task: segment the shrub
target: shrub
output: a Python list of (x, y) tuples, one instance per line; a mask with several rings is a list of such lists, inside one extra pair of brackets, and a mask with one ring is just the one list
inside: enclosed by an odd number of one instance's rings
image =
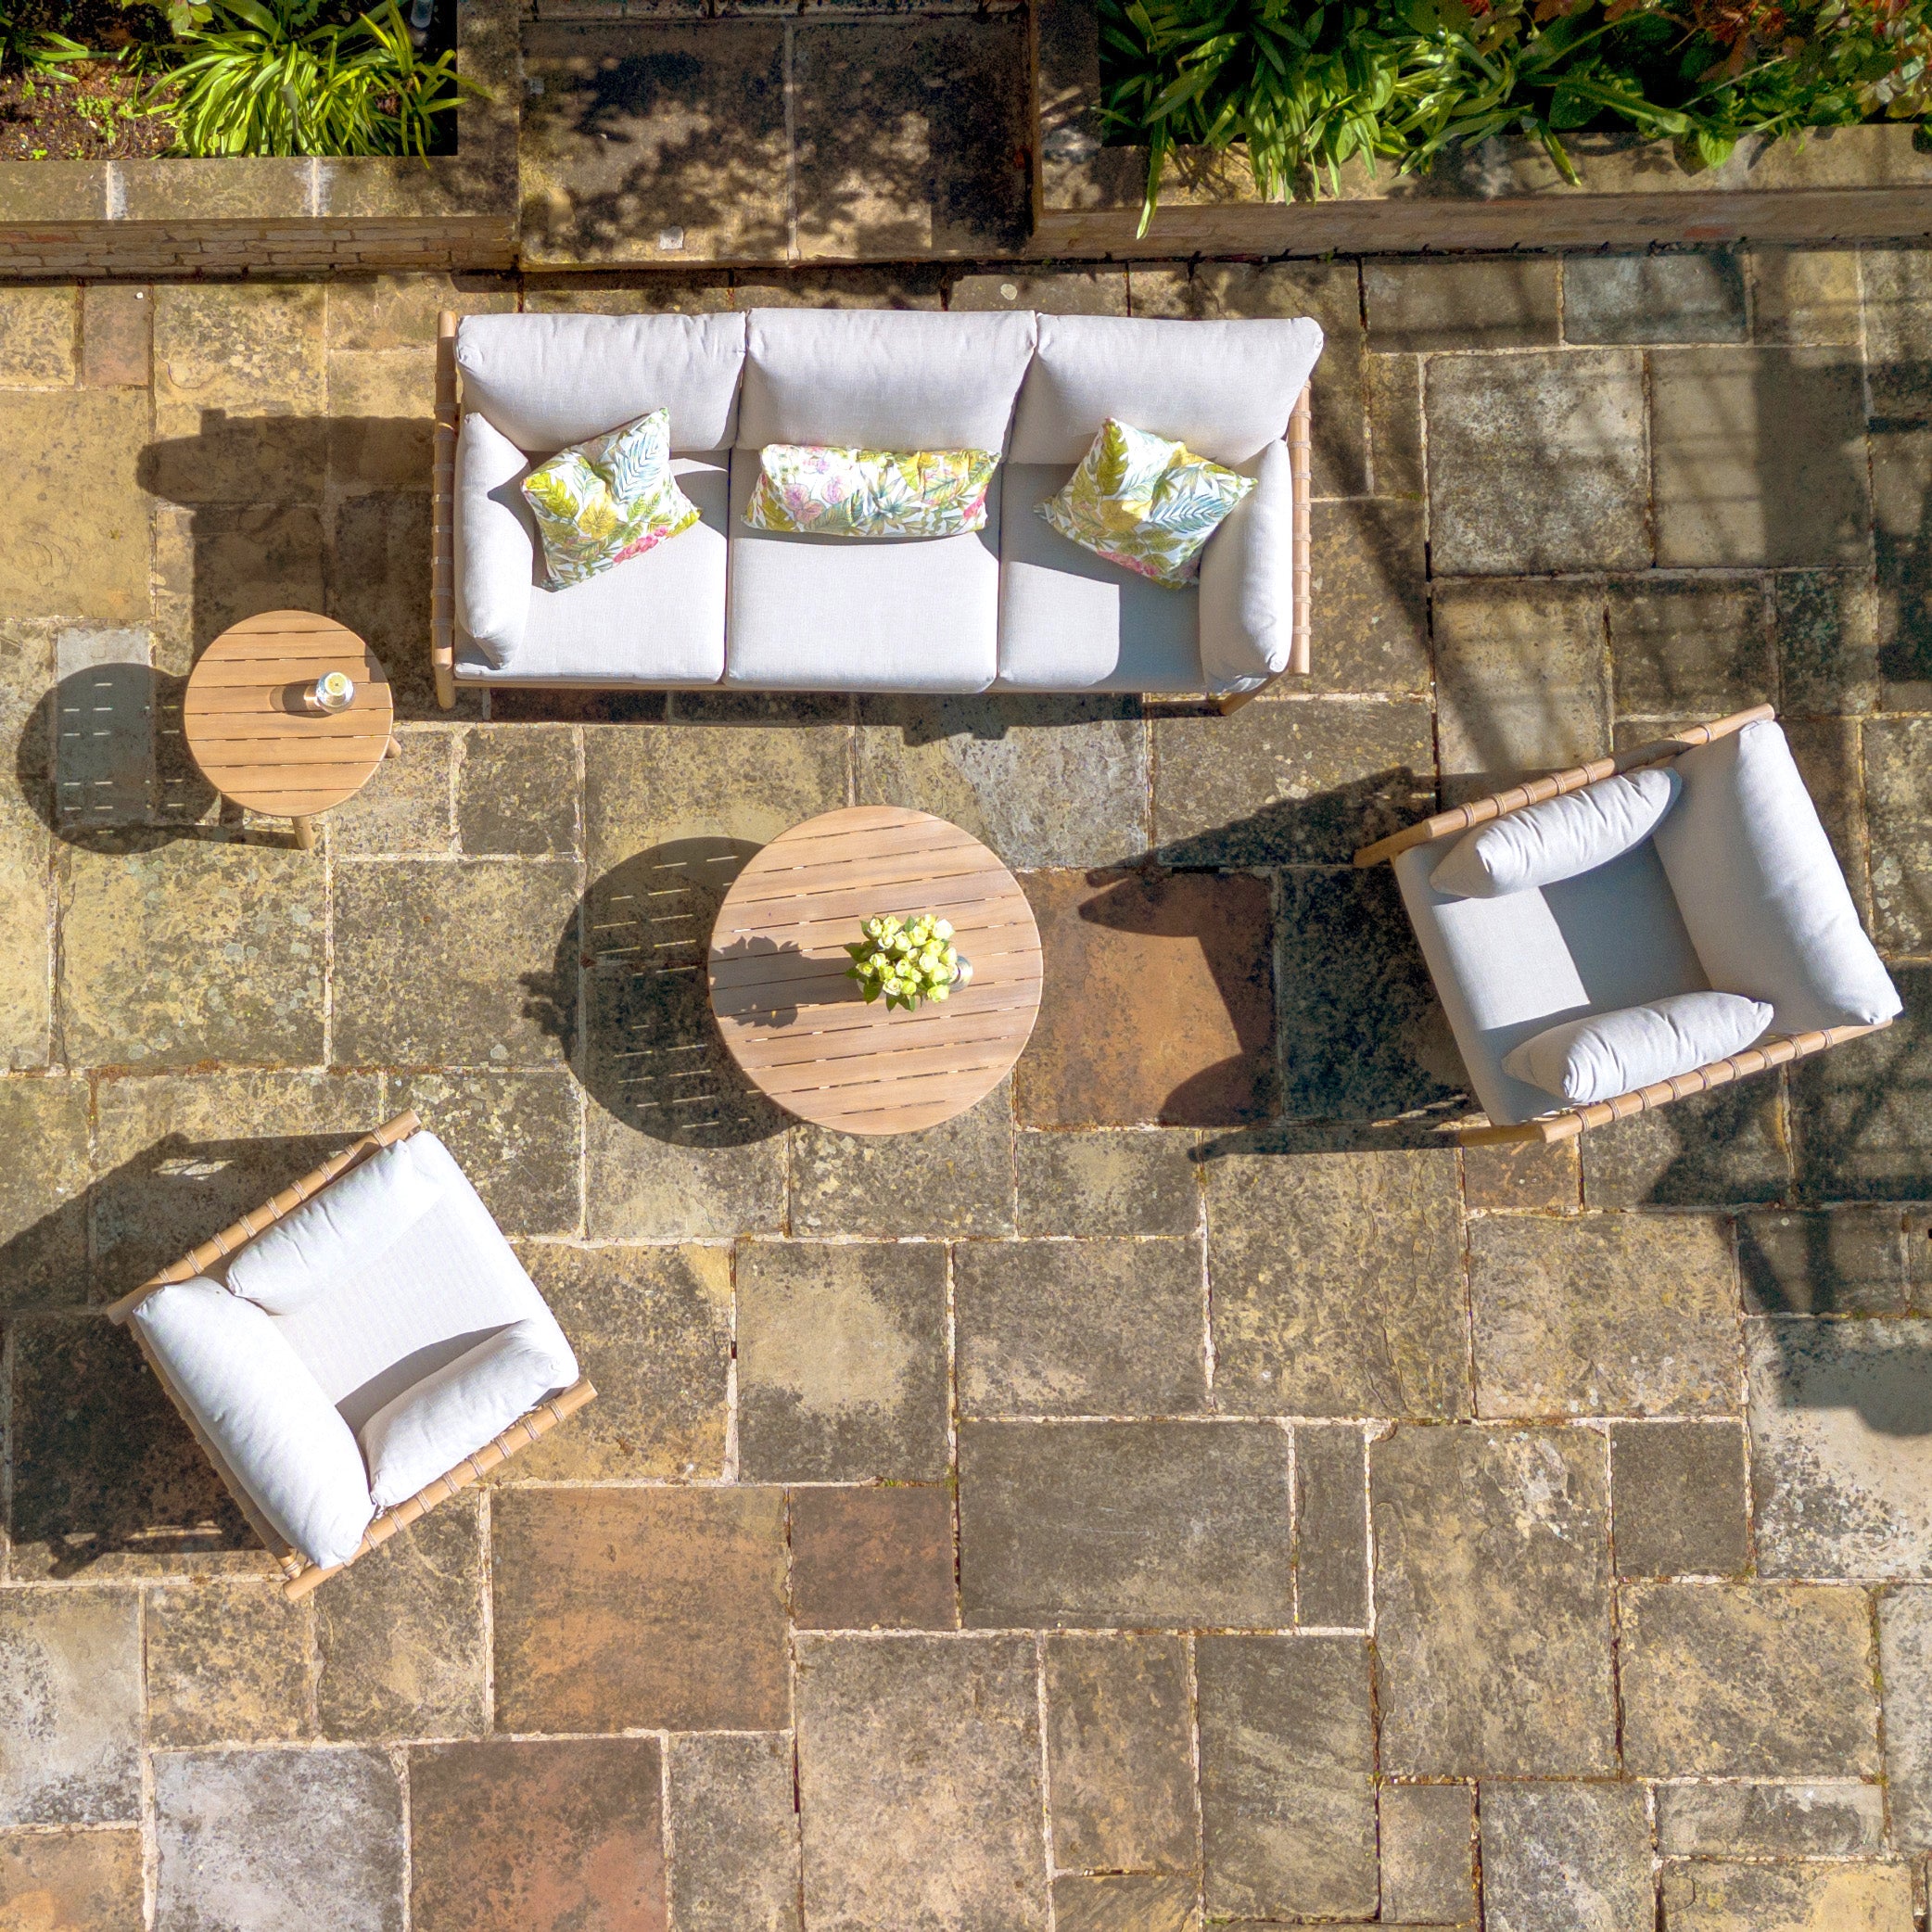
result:
[(1692, 166), (1720, 162), (1746, 133), (1777, 136), (1813, 127), (1923, 115), (1932, 88), (1932, 0), (1100, 0), (1104, 119), (1112, 132), (1150, 146), (1143, 234), (1158, 197), (1163, 164), (1173, 146), (1245, 145), (1262, 193), (1313, 195), (1348, 161), (1392, 159), (1402, 171), (1425, 168), (1445, 148), (1510, 133), (1539, 141), (1566, 179), (1577, 179), (1562, 136), (1581, 130), (1622, 127), (1676, 140)]

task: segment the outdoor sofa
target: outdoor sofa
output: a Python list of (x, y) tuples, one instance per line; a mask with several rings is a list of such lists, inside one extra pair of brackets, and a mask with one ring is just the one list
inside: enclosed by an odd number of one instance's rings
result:
[[(1841, 869), (1770, 705), (1760, 705), (1589, 764), (1545, 776), (1439, 814), (1357, 851), (1358, 868), (1391, 859), (1403, 899), (1485, 1120), (1459, 1132), (1464, 1144), (1553, 1142), (1811, 1055), (1890, 1024), (1902, 1003), (1861, 922)], [(1768, 1023), (1750, 1043), (1679, 1073), (1569, 1107), (1520, 1076), (1524, 1049), (1582, 1020), (1625, 1020), (1635, 1010), (1712, 991), (1757, 1003)], [(1648, 833), (1613, 858), (1538, 887), (1465, 896), (1463, 878), (1443, 890), (1443, 861), (1481, 829), (1528, 812), (1548, 817), (1554, 801), (1597, 792), (1646, 770), (1671, 773), (1670, 803)]]
[(107, 1309), (110, 1319), (126, 1327), (248, 1522), (282, 1569), (285, 1595), (299, 1598), (539, 1438), (595, 1397), (563, 1331), (477, 1195), (442, 1143), (406, 1112), (299, 1180)]
[[(1204, 693), (1230, 710), (1278, 675), (1308, 671), (1309, 376), (1323, 343), (1311, 319), (1199, 322), (1035, 314), (755, 309), (744, 314), (616, 316), (535, 313), (440, 318), (431, 648), (439, 700), (449, 708), (458, 687), (569, 686), (887, 693)], [(1167, 589), (1100, 559), (1053, 531), (1035, 507), (1063, 486), (1110, 415), (1256, 477), (1256, 487), (1207, 542), (1198, 588)], [(749, 529), (743, 515), (769, 443), (1000, 451), (983, 532), (928, 540), (857, 540)], [(703, 521), (656, 548), (561, 591), (544, 589), (540, 543), (518, 484), (544, 457), (659, 408), (668, 409), (675, 475)]]

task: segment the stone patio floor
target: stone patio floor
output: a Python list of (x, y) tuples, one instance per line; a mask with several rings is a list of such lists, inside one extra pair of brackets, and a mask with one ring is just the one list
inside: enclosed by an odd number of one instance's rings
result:
[[(1680, 1932), (1908, 1932), (1932, 1821), (1932, 253), (1871, 251), (648, 278), (618, 286), (398, 281), (0, 289), (0, 1292), (6, 1316), (6, 1567), (0, 1586), (0, 1924), (10, 1928), (661, 1928), (685, 1932), (1183, 1932), (1209, 1920)], [(426, 689), (428, 406), (435, 310), (831, 300), (1318, 317), (1316, 679), (1225, 719), (1122, 701), (503, 697), (437, 714)], [(1350, 871), (1351, 849), (1435, 803), (1763, 699), (1778, 704), (1909, 1012), (1888, 1034), (1544, 1154), (1457, 1151), (1461, 1074), (1385, 873)], [(603, 1400), (502, 1473), (292, 1608), (102, 1303), (369, 1125), (409, 1106), (452, 1144), (560, 1314)], [(1039, 907), (1052, 992), (1012, 1085), (948, 1128), (881, 1144), (788, 1125), (735, 1084), (705, 1028), (694, 969), (721, 881), (794, 820), (855, 798), (929, 807), (990, 841)], [(308, 855), (221, 808), (180, 756), (179, 690), (197, 646), (246, 612), (321, 606), (366, 634), (396, 683), (403, 750)]]

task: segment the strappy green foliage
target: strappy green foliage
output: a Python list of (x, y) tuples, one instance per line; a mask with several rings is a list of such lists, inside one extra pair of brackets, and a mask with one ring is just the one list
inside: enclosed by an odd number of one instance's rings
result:
[(1773, 136), (1880, 117), (1920, 118), (1932, 95), (1932, 0), (1099, 0), (1104, 117), (1112, 136), (1148, 145), (1151, 158), (1142, 233), (1158, 198), (1163, 165), (1176, 146), (1245, 147), (1260, 191), (1272, 198), (1315, 195), (1350, 161), (1392, 160), (1403, 172), (1426, 167), (1446, 148), (1508, 133), (1537, 140), (1568, 180), (1577, 178), (1563, 136), (1585, 129), (1627, 129), (1676, 141), (1690, 165), (1719, 163), (1747, 133)]

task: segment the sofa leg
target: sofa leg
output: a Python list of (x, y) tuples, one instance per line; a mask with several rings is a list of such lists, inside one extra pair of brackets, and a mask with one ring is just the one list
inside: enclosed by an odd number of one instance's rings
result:
[(436, 699), (439, 707), (444, 710), (453, 709), (455, 702), (455, 691), (452, 668), (439, 662), (433, 666)]
[(1249, 692), (1221, 697), (1214, 701), (1218, 713), (1223, 716), (1230, 715), (1252, 701), (1257, 693)]

